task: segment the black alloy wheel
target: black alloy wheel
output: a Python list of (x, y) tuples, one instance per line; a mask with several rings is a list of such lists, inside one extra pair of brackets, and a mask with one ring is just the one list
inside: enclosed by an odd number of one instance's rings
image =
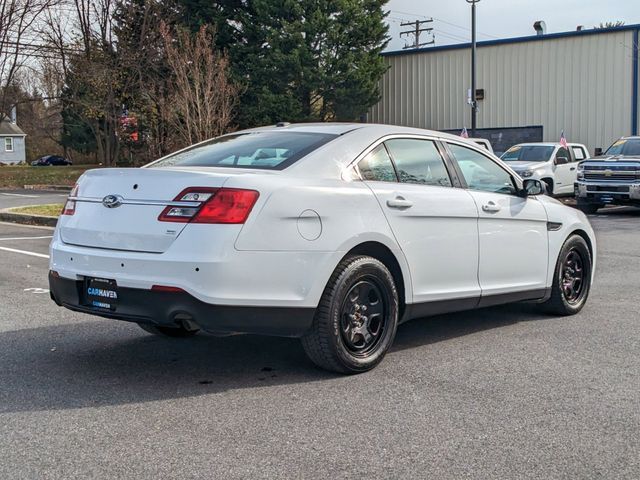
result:
[(554, 278), (549, 299), (541, 304), (542, 309), (548, 313), (558, 315), (573, 315), (578, 313), (585, 305), (589, 295), (592, 275), (592, 259), (589, 247), (584, 238), (574, 233), (565, 242), (559, 253), (554, 273)]
[(361, 373), (370, 370), (381, 362), (394, 340), (398, 322), (399, 302), (394, 278), (383, 262), (368, 256), (359, 255), (347, 257), (341, 261), (334, 271), (325, 289), (316, 312), (311, 329), (301, 339), (306, 353), (315, 364), (324, 369), (345, 374)]
[(575, 248), (570, 250), (565, 259), (562, 268), (562, 290), (565, 300), (570, 304), (576, 304), (580, 299), (583, 290), (585, 286), (583, 259), (579, 251)]
[(342, 338), (346, 348), (353, 354), (359, 356), (366, 356), (370, 351), (375, 349), (378, 342), (383, 336), (387, 321), (388, 306), (380, 288), (376, 284), (376, 280), (373, 278), (360, 281), (353, 286), (347, 294), (342, 306), (341, 319), (341, 326)]

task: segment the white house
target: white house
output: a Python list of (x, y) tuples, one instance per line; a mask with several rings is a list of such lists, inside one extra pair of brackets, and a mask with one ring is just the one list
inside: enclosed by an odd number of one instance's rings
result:
[(26, 134), (17, 126), (16, 122), (6, 118), (0, 121), (0, 164), (16, 164), (26, 162), (26, 149), (25, 140)]

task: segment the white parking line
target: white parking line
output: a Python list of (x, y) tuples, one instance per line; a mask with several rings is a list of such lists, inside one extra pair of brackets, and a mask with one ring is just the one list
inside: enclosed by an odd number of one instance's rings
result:
[(14, 241), (29, 240), (44, 239), (48, 239), (54, 237), (51, 235), (47, 236), (43, 236), (25, 237), (18, 237), (0, 238), (0, 241)]
[(20, 194), (12, 193), (0, 193), (0, 195), (9, 196), (21, 197), (26, 198), (39, 198), (39, 196), (35, 195)]
[(0, 220), (0, 226), (4, 225), (5, 226), (9, 227), (18, 228), (43, 230), (52, 231), (56, 228), (53, 227), (39, 226), (28, 225), (18, 224), (11, 222), (1, 222)]
[(0, 247), (0, 250), (9, 252), (22, 254), (36, 257), (49, 259), (49, 255), (42, 254), (38, 253), (15, 249), (4, 247)]

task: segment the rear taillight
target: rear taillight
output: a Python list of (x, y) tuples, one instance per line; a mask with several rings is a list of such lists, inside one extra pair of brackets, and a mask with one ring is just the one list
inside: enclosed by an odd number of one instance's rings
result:
[(76, 183), (71, 191), (60, 215), (70, 215), (68, 216), (74, 215), (76, 207), (76, 201), (74, 200), (78, 195), (79, 188)]
[[(252, 190), (224, 188), (217, 189), (196, 187), (192, 187), (181, 192), (174, 200), (177, 204), (167, 206), (159, 216), (157, 220), (168, 222), (220, 224), (241, 224), (245, 222), (259, 196), (259, 192)], [(185, 205), (180, 205), (180, 202), (185, 202)]]

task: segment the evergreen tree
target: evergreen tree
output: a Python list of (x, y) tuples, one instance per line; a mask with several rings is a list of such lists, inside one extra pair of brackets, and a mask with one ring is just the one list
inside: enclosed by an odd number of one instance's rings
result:
[(178, 0), (187, 16), (183, 20), (193, 28), (204, 23), (217, 25), (218, 31), (217, 46), (228, 51), (235, 80), (244, 84), (245, 88), (237, 113), (237, 120), (241, 127), (246, 127), (283, 121), (302, 121), (355, 120), (379, 99), (378, 83), (387, 68), (380, 54), (388, 40), (383, 9), (385, 0), (257, 0), (246, 2), (235, 0), (212, 2), (201, 0)]

